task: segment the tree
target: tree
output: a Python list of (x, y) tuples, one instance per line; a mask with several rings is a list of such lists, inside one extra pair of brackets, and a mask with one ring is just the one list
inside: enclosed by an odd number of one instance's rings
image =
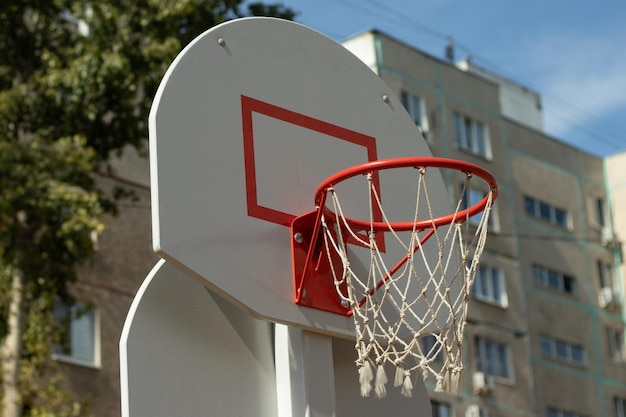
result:
[(97, 2), (82, 0), (3, 0), (0, 6), (0, 45), (4, 58), (0, 63), (0, 337), (1, 346), (3, 417), (27, 415), (73, 415), (76, 411), (62, 401), (51, 402), (53, 395), (31, 387), (49, 370), (50, 347), (59, 331), (53, 316), (54, 301), (72, 302), (70, 287), (76, 276), (76, 266), (90, 256), (94, 249), (95, 236), (103, 230), (102, 217), (106, 211), (115, 211), (115, 195), (105, 195), (93, 180), (93, 171), (110, 172), (109, 158), (130, 145), (142, 151), (147, 135), (147, 118), (152, 98), (165, 71), (175, 56), (188, 42), (213, 25), (244, 15), (268, 15), (292, 19), (295, 13), (281, 5), (245, 4), (241, 0), (104, 0)]
[(74, 265), (87, 257), (93, 250), (95, 233), (102, 231), (101, 217), (103, 211), (98, 194), (93, 189), (91, 176), (96, 153), (85, 146), (85, 140), (80, 137), (67, 137), (48, 143), (35, 138), (16, 142), (0, 141), (0, 187), (3, 191), (0, 203), (0, 262), (3, 272), (2, 305), (9, 307), (6, 333), (1, 352), (4, 407), (4, 416), (18, 416), (21, 398), (27, 387), (18, 383), (35, 370), (42, 370), (56, 329), (50, 313), (56, 298), (71, 302), (66, 284), (73, 278)]

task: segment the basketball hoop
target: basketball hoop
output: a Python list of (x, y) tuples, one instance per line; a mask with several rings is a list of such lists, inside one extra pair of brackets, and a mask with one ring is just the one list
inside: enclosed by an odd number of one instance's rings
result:
[[(362, 396), (370, 396), (373, 384), (375, 397), (386, 396), (386, 363), (395, 367), (394, 386), (401, 387), (402, 395), (411, 396), (413, 372), (421, 371), (424, 380), (435, 377), (435, 391), (458, 392), (462, 368), (461, 351), (471, 289), (485, 243), (492, 204), (498, 193), (497, 183), (489, 172), (473, 164), (452, 159), (428, 157), (408, 157), (373, 161), (351, 167), (329, 177), (317, 188), (314, 201), (317, 209), (295, 219), (292, 224), (293, 242), (292, 246), (295, 300), (298, 304), (352, 317), (355, 324), (357, 359)], [(415, 204), (410, 211), (411, 220), (393, 221), (390, 207), (384, 209), (380, 193), (383, 171), (407, 171), (412, 184), (405, 190)], [(426, 173), (447, 170), (448, 178), (458, 178), (462, 184), (451, 213), (434, 213), (427, 185), (438, 180)], [(349, 182), (349, 191), (359, 187), (353, 185), (359, 175), (367, 180), (363, 184), (365, 200), (348, 199), (348, 203), (366, 206), (367, 218), (356, 218), (351, 215), (351, 208), (343, 205), (341, 185)], [(483, 190), (485, 196), (475, 203), (471, 198), (475, 190)], [(355, 253), (366, 254), (355, 260)]]

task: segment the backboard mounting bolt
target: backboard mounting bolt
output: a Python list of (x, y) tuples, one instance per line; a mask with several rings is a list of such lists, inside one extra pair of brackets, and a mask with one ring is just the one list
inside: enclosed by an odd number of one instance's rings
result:
[(382, 97), (382, 98), (385, 103), (389, 103), (390, 99), (388, 95), (386, 94), (385, 93)]
[(300, 232), (294, 234), (294, 240), (298, 243), (302, 243), (303, 241), (303, 236)]
[(341, 303), (342, 307), (346, 308), (350, 305), (349, 304), (348, 300), (345, 300), (345, 299), (341, 301)]
[(218, 38), (217, 41), (218, 45), (222, 47), (224, 47), (226, 44), (225, 40), (222, 38)]

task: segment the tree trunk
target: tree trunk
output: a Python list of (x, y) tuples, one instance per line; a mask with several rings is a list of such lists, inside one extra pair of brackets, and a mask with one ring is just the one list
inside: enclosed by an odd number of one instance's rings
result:
[(19, 386), (19, 378), (20, 362), (22, 346), (22, 339), (25, 321), (23, 304), (24, 300), (24, 275), (22, 270), (14, 263), (12, 271), (11, 293), (8, 320), (8, 332), (2, 346), (0, 359), (2, 363), (2, 386), (3, 390), (2, 413), (2, 417), (20, 417), (22, 413), (22, 404)]

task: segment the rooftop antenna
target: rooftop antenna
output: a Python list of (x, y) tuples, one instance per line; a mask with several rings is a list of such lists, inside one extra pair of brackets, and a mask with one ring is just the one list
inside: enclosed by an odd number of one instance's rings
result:
[(445, 56), (449, 63), (454, 63), (454, 41), (453, 37), (448, 37), (448, 41), (447, 45), (445, 49)]

